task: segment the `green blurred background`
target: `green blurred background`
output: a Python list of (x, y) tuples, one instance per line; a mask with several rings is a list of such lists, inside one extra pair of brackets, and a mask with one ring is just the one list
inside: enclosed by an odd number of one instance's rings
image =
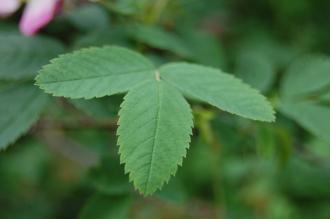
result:
[[(125, 46), (142, 53), (158, 64), (178, 60), (184, 60), (221, 68), (224, 72), (231, 72), (260, 91), (270, 99), (277, 112), (277, 123), (268, 124), (241, 119), (197, 102), (193, 102), (195, 128), (191, 146), (180, 170), (161, 191), (150, 197), (143, 197), (135, 191), (119, 163), (116, 130), (117, 113), (123, 96), (106, 97), (96, 100), (71, 100), (49, 97), (43, 106), (41, 116), (28, 132), (0, 154), (0, 219), (48, 218), (145, 219), (308, 219), (330, 219), (330, 58), (330, 1), (326, 0), (119, 0), (104, 0), (97, 4), (84, 1), (66, 1), (62, 13), (36, 37), (28, 38), (21, 36), (17, 30), (17, 21), (21, 12), (10, 18), (0, 21), (0, 91), (1, 109), (8, 103), (5, 94), (8, 90), (24, 84), (32, 86), (35, 73), (25, 75), (26, 63), (33, 69), (38, 69), (56, 54), (55, 50), (70, 51), (86, 47), (112, 44)], [(20, 77), (12, 77), (6, 68), (20, 73)], [(52, 41), (54, 48), (48, 45)]]

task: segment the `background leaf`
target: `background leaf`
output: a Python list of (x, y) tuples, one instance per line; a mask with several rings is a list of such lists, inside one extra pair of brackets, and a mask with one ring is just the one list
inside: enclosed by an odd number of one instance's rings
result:
[(109, 196), (101, 194), (95, 194), (89, 199), (87, 203), (82, 210), (79, 217), (81, 219), (95, 219), (93, 218), (102, 219), (128, 219), (129, 217), (129, 210), (131, 202), (130, 198), (126, 196)]
[(0, 33), (0, 79), (10, 80), (19, 79), (31, 79), (35, 76), (42, 66), (48, 63), (50, 59), (63, 52), (64, 52), (64, 48), (62, 44), (55, 40), (48, 38), (39, 36), (37, 37), (24, 37), (17, 33)]
[(310, 95), (317, 94), (325, 89), (330, 90), (330, 59), (326, 57), (316, 56), (311, 56), (309, 57), (303, 57), (296, 60), (289, 68), (287, 73), (283, 79), (282, 87), (281, 89), (283, 98), (299, 98)]
[(281, 103), (279, 108), (284, 114), (293, 119), (305, 128), (315, 135), (321, 138), (326, 139), (330, 139), (330, 133), (329, 135), (330, 125), (330, 108), (316, 103), (306, 102), (298, 102), (294, 103), (290, 102)]
[(303, 57), (297, 60), (291, 65), (283, 79), (281, 92), (282, 98), (279, 108), (284, 114), (297, 122), (306, 129), (320, 138), (326, 139), (330, 139), (329, 131), (330, 129), (330, 112), (329, 101), (327, 97), (330, 90), (330, 61), (328, 57), (314, 56)]
[(187, 57), (200, 64), (207, 65), (214, 67), (222, 67), (222, 68), (226, 66), (226, 62), (224, 52), (224, 48), (216, 37), (211, 34), (207, 32), (197, 31), (194, 29), (190, 30), (184, 29), (180, 31), (183, 40), (187, 46), (191, 50), (191, 54)]
[(28, 130), (38, 118), (47, 100), (47, 96), (35, 87), (30, 85), (20, 85), (16, 86), (11, 86), (0, 90), (0, 102), (4, 104), (0, 104), (0, 150), (5, 148), (23, 134), (28, 131)]
[(107, 12), (104, 8), (98, 5), (94, 4), (86, 4), (70, 12), (65, 15), (66, 17), (69, 21), (71, 23), (79, 29), (83, 31), (92, 31), (105, 29), (109, 26), (110, 22)]
[(271, 87), (275, 79), (275, 73), (274, 68), (271, 62), (261, 53), (253, 52), (246, 51), (237, 56), (236, 67), (235, 74), (245, 82), (249, 84), (253, 87), (264, 92), (268, 91)]
[(138, 41), (146, 44), (152, 47), (169, 51), (181, 56), (188, 57), (192, 56), (190, 48), (186, 45), (185, 41), (177, 35), (171, 32), (167, 31), (160, 27), (156, 26), (152, 26), (134, 25), (135, 26), (130, 26), (128, 27), (130, 35), (136, 39)]

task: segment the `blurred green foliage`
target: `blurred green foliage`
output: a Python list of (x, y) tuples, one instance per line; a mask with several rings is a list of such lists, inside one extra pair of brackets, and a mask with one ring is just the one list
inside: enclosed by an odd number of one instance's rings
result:
[[(65, 9), (39, 36), (31, 38), (22, 37), (17, 31), (16, 16), (0, 21), (0, 91), (1, 99), (0, 136), (4, 131), (10, 114), (15, 105), (22, 104), (26, 92), (13, 100), (10, 96), (20, 91), (6, 92), (9, 86), (29, 87), (34, 83), (32, 78), (40, 67), (59, 53), (89, 46), (122, 45), (143, 53), (158, 64), (179, 60), (183, 60), (218, 67), (227, 72), (233, 72), (242, 79), (268, 96), (278, 111), (276, 123), (270, 124), (257, 123), (234, 117), (193, 101), (195, 121), (194, 137), (183, 166), (164, 189), (151, 197), (141, 197), (133, 188), (118, 159), (116, 141), (116, 122), (121, 96), (89, 101), (83, 100), (66, 100), (50, 97), (38, 122), (22, 135), (22, 130), (10, 132), (13, 138), (7, 141), (1, 137), (0, 145), (19, 139), (0, 154), (0, 219), (47, 218), (118, 219), (125, 218), (147, 219), (162, 218), (285, 219), (330, 219), (330, 68), (329, 64), (330, 44), (330, 0), (189, 0), (102, 0), (99, 5), (89, 4)], [(28, 119), (39, 116), (39, 109), (29, 114)]]

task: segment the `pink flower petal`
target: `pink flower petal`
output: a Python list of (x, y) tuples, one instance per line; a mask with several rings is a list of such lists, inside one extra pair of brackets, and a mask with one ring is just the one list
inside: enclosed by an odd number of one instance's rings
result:
[(30, 0), (27, 4), (20, 22), (20, 29), (23, 34), (29, 36), (33, 35), (52, 20), (57, 11), (59, 4), (60, 6), (61, 0)]
[(13, 13), (18, 9), (20, 5), (20, 1), (18, 0), (0, 0), (0, 17), (4, 17), (8, 16)]

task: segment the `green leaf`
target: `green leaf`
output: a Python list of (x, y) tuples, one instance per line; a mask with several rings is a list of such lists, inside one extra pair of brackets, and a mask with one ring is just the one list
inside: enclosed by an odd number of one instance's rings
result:
[(106, 29), (109, 25), (110, 23), (108, 15), (105, 9), (102, 7), (98, 5), (94, 4), (86, 4), (79, 7), (67, 14), (66, 15), (67, 19), (74, 25), (78, 28), (83, 31), (92, 31)]
[(41, 70), (39, 75), (36, 79), (36, 84), (46, 92), (57, 96), (61, 96), (73, 98), (87, 98), (100, 97), (113, 94), (126, 92), (131, 88), (140, 84), (154, 74), (154, 67), (151, 62), (139, 54), (123, 48), (117, 47), (104, 47), (100, 48), (93, 48), (85, 49), (69, 54), (63, 55), (51, 61), (51, 64), (47, 65)]
[(281, 183), (282, 190), (291, 194), (295, 197), (300, 198), (312, 199), (316, 197), (323, 198), (328, 198), (330, 195), (329, 185), (330, 183), (330, 174), (328, 166), (324, 165), (316, 165), (313, 163), (300, 158), (299, 156), (290, 160), (290, 162), (286, 168), (278, 175), (278, 179)]
[(282, 113), (294, 120), (311, 133), (323, 139), (330, 139), (329, 135), (330, 125), (330, 108), (328, 104), (329, 100), (330, 82), (330, 59), (322, 56), (310, 56), (308, 57), (303, 57), (295, 61), (290, 67), (283, 79), (281, 91), (281, 101), (279, 108)]
[(118, 13), (124, 15), (133, 15), (137, 16), (145, 12), (146, 7), (150, 4), (151, 1), (149, 0), (140, 0), (138, 1), (134, 0), (130, 0), (112, 1), (108, 0), (103, 3), (107, 6), (107, 7), (116, 13)]
[(174, 88), (162, 81), (158, 81), (154, 80), (146, 83), (130, 91), (126, 96), (119, 114), (120, 115), (118, 133), (119, 137), (118, 142), (120, 146), (119, 150), (121, 162), (125, 164), (125, 172), (129, 173), (130, 180), (132, 180), (136, 188), (144, 194), (148, 195), (153, 193), (169, 180), (170, 176), (175, 174), (178, 165), (182, 164), (183, 157), (185, 157), (187, 148), (189, 147), (190, 138), (193, 124), (191, 110), (189, 105), (180, 93)]
[(173, 63), (161, 67), (160, 71), (162, 79), (166, 80), (182, 91), (186, 95), (202, 100), (223, 110), (244, 117), (255, 120), (266, 121), (270, 122), (275, 120), (274, 112), (268, 101), (256, 90), (250, 87), (234, 77), (234, 76), (224, 73), (217, 69), (193, 64), (181, 63)]
[(201, 64), (210, 65), (215, 67), (219, 67), (224, 65), (224, 57), (221, 46), (216, 38), (209, 34), (200, 31), (184, 30), (181, 36), (173, 32), (168, 31), (161, 27), (153, 26), (133, 25), (135, 26), (128, 26), (128, 31), (132, 38), (149, 46), (155, 48), (165, 50), (186, 58), (197, 62)]
[(141, 193), (148, 195), (153, 193), (169, 180), (170, 176), (175, 174), (178, 165), (181, 165), (190, 141), (190, 136), (193, 124), (191, 110), (180, 91), (192, 97), (196, 97), (227, 111), (249, 118), (264, 121), (274, 121), (273, 109), (262, 95), (231, 75), (225, 74), (216, 69), (190, 64), (174, 64), (166, 65), (158, 70), (144, 57), (129, 50), (117, 47), (97, 48), (86, 49), (70, 54), (61, 56), (45, 67), (37, 78), (37, 84), (46, 91), (55, 95), (76, 98), (88, 98), (105, 96), (128, 91), (123, 103), (119, 114), (118, 143), (121, 163), (125, 163), (125, 172), (129, 174), (130, 179)]
[(128, 219), (129, 217), (129, 212), (131, 205), (131, 200), (129, 197), (125, 196), (110, 196), (102, 194), (98, 194), (96, 193), (91, 197), (83, 208), (79, 216), (80, 219), (95, 219), (93, 218), (102, 219)]
[(275, 79), (275, 74), (274, 70), (273, 65), (263, 54), (256, 52), (244, 52), (239, 55), (238, 56), (236, 69), (235, 74), (245, 82), (249, 84), (253, 87), (262, 91), (268, 91), (273, 83)]
[(44, 37), (36, 36), (38, 37), (24, 37), (19, 34), (11, 33), (0, 33), (0, 79), (10, 80), (21, 79), (31, 79), (35, 76), (42, 66), (48, 63), (50, 59), (63, 52), (64, 48), (60, 43), (54, 40)]
[(289, 117), (293, 119), (306, 129), (315, 135), (321, 138), (326, 139), (330, 139), (329, 131), (330, 129), (330, 108), (316, 103), (310, 102), (298, 102), (286, 101), (281, 103), (279, 107), (280, 111)]
[(135, 25), (133, 26), (129, 26), (129, 32), (133, 38), (134, 38), (139, 41), (151, 46), (152, 47), (169, 51), (185, 57), (189, 57), (192, 56), (191, 50), (189, 48), (186, 44), (185, 41), (175, 34), (171, 32), (169, 32), (161, 28), (162, 27), (152, 26)]
[(126, 32), (124, 28), (122, 27), (111, 27), (111, 29), (103, 29), (95, 31), (92, 31), (82, 35), (79, 35), (76, 39), (73, 45), (74, 50), (75, 49), (79, 49), (87, 47), (95, 46), (116, 45), (120, 45), (124, 46), (128, 45), (128, 41)]
[(47, 96), (39, 91), (37, 88), (30, 85), (20, 85), (16, 86), (12, 86), (5, 88), (0, 91), (0, 102), (4, 104), (0, 104), (0, 150), (5, 149), (8, 145), (12, 143), (29, 129), (38, 118), (47, 100)]
[(184, 42), (191, 51), (191, 55), (190, 53), (188, 57), (200, 64), (207, 65), (214, 67), (225, 67), (225, 57), (223, 51), (222, 45), (220, 43), (219, 39), (209, 33), (200, 31), (186, 29), (181, 30)]
[(263, 31), (257, 31), (257, 33), (256, 29), (252, 30), (253, 34), (246, 35), (245, 39), (240, 42), (237, 49), (236, 54), (238, 55), (247, 51), (258, 53), (263, 55), (267, 59), (271, 62), (275, 69), (280, 69), (287, 66), (300, 52), (290, 47), (286, 46), (274, 39), (268, 34)]
[(319, 56), (314, 56), (312, 57), (304, 57), (294, 62), (290, 67), (287, 73), (283, 79), (282, 87), (281, 92), (283, 98), (297, 98), (321, 92), (324, 88), (329, 90), (330, 82), (330, 59), (325, 57)]

